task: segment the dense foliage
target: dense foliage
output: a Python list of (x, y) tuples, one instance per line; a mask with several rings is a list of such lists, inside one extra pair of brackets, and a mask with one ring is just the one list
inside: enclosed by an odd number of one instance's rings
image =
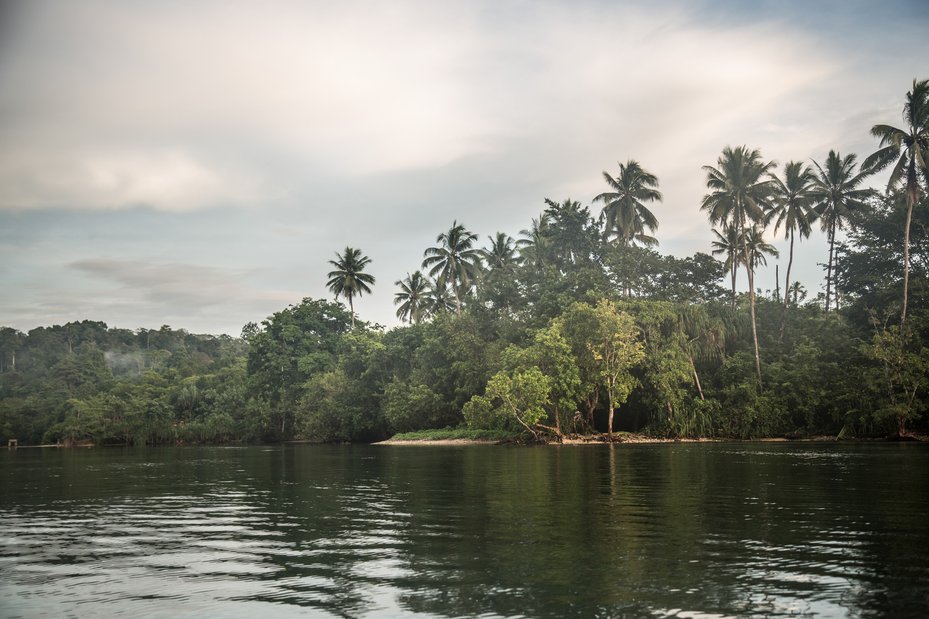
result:
[[(129, 331), (87, 321), (29, 331), (0, 330), (0, 434), (26, 442), (81, 441), (132, 443), (310, 440), (371, 442), (397, 433), (466, 427), (505, 434), (522, 431), (537, 437), (631, 429), (665, 437), (740, 437), (825, 435), (898, 435), (926, 428), (929, 384), (929, 167), (929, 87), (916, 81), (904, 114), (909, 127), (896, 144), (890, 127), (875, 127), (882, 148), (858, 166), (856, 156), (830, 152), (823, 165), (787, 162), (783, 175), (755, 149), (726, 147), (715, 166), (705, 166), (708, 194), (696, 202), (714, 226), (713, 256), (702, 253), (680, 259), (656, 251), (661, 195), (657, 178), (634, 160), (619, 165), (619, 176), (603, 173), (609, 189), (595, 198), (604, 205), (597, 217), (577, 200), (545, 201), (545, 209), (516, 238), (499, 231), (478, 248), (479, 236), (457, 220), (426, 249), (421, 267), (397, 282), (397, 316), (409, 324), (386, 331), (355, 319), (353, 299), (375, 283), (363, 270), (372, 261), (355, 248), (336, 255), (328, 286), (350, 304), (309, 299), (244, 327), (241, 339), (195, 335), (169, 329)], [(815, 225), (825, 231), (825, 293), (811, 299), (791, 276), (794, 242), (807, 238)], [(777, 253), (764, 237), (765, 230), (790, 238), (787, 277), (772, 293), (750, 288), (737, 294), (738, 271), (753, 285), (755, 268)], [(899, 158), (884, 193), (865, 187), (868, 176)]]

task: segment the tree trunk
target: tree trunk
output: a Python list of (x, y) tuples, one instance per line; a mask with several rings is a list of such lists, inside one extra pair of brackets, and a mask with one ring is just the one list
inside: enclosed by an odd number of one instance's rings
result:
[(351, 321), (351, 326), (353, 330), (355, 326), (355, 316), (353, 308), (353, 299), (351, 295), (349, 295), (348, 298), (349, 303), (350, 307)]
[(608, 439), (612, 442), (612, 432), (614, 416), (614, 408), (613, 391), (610, 387), (608, 397), (609, 395), (609, 402), (608, 425)]
[(456, 307), (456, 315), (460, 315), (462, 306), (461, 307), (461, 302), (457, 282), (452, 281), (452, 286), (455, 299)]
[(699, 396), (701, 400), (705, 400), (700, 381), (693, 357), (692, 355), (687, 355), (690, 362)]
[(789, 257), (785, 281), (785, 290), (783, 311), (781, 321), (779, 333), (779, 342), (783, 340), (785, 330), (786, 318), (789, 304), (790, 294), (790, 275), (792, 266), (794, 243), (794, 232), (791, 228), (790, 235), (790, 242)]
[(737, 267), (737, 262), (733, 255), (733, 263), (731, 267), (731, 277), (732, 293), (731, 304), (734, 309), (736, 306), (736, 289)]
[(905, 228), (904, 255), (903, 302), (902, 300), (901, 323), (901, 333), (905, 324), (908, 296), (909, 254), (909, 244), (911, 220), (913, 207), (917, 199), (917, 188), (915, 172), (911, 163), (910, 169), (908, 173), (907, 202), (907, 212)]
[[(749, 253), (747, 239), (743, 232), (743, 252), (748, 278), (750, 305), (755, 361), (758, 384), (761, 391), (762, 381), (759, 350), (756, 321), (755, 300), (753, 269)], [(744, 232), (744, 220), (742, 228)]]
[(831, 281), (833, 260), (835, 228), (835, 222), (833, 221), (830, 227), (829, 236), (828, 234), (830, 247), (829, 258), (827, 268), (827, 284), (826, 297), (825, 312), (828, 313), (830, 308), (831, 292)]

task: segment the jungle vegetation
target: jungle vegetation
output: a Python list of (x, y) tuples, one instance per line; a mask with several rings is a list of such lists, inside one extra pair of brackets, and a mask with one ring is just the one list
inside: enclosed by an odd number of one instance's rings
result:
[[(658, 252), (662, 196), (658, 177), (633, 158), (602, 174), (606, 184), (588, 207), (572, 199), (544, 199), (542, 211), (515, 235), (499, 231), (483, 238), (456, 219), (395, 284), (399, 328), (385, 329), (356, 317), (356, 302), (375, 285), (363, 250), (347, 247), (331, 261), (327, 285), (336, 300), (305, 299), (243, 329), (240, 337), (196, 335), (172, 328), (125, 330), (86, 320), (24, 332), (0, 329), (0, 435), (28, 443), (89, 440), (99, 443), (145, 444), (289, 440), (376, 441), (398, 432), (425, 432), (453, 428), (557, 440), (565, 435), (629, 430), (661, 437), (899, 436), (927, 430), (929, 372), (929, 84), (915, 80), (905, 99), (902, 127), (875, 125), (876, 150), (863, 156), (831, 150), (822, 160), (773, 162), (752, 146), (726, 146), (715, 163), (705, 165), (706, 195), (694, 197), (694, 207), (707, 215), (707, 252), (680, 258)], [(824, 292), (812, 296), (795, 280), (794, 243), (807, 242), (816, 226), (824, 232)], [(764, 235), (789, 239), (785, 278), (771, 290), (757, 288), (754, 269), (779, 255)], [(891, 170), (887, 186), (868, 186), (880, 170)], [(738, 293), (738, 278), (748, 282), (747, 291)]]

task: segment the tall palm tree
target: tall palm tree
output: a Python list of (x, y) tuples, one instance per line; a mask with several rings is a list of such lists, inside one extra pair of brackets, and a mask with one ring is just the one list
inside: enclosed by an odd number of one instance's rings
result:
[(481, 251), (473, 246), (478, 237), (456, 221), (453, 221), (452, 227), (446, 232), (441, 233), (437, 238), (438, 247), (426, 248), (422, 268), (429, 268), (429, 275), (437, 280), (439, 284), (446, 283), (451, 287), (455, 300), (456, 312), (461, 313), (461, 294), (470, 290), (480, 277), (481, 269)]
[(736, 227), (724, 224), (722, 233), (715, 229), (711, 230), (717, 239), (711, 242), (713, 255), (725, 255), (724, 267), (729, 271), (731, 280), (732, 294), (731, 304), (734, 308), (736, 301), (736, 285), (737, 267), (740, 262), (739, 255), (741, 251), (741, 236), (739, 231)]
[(766, 216), (766, 223), (774, 222), (775, 235), (783, 224), (785, 237), (790, 239), (789, 256), (785, 281), (784, 310), (781, 321), (780, 338), (783, 338), (786, 315), (789, 304), (789, 295), (785, 292), (790, 290), (791, 284), (790, 277), (793, 259), (795, 234), (799, 234), (800, 238), (809, 238), (816, 215), (813, 209), (813, 190), (815, 179), (812, 169), (795, 160), (785, 163), (783, 179), (772, 176), (774, 191), (771, 206)]
[(400, 288), (399, 292), (395, 293), (394, 304), (399, 306), (396, 312), (397, 317), (404, 321), (418, 323), (428, 315), (427, 306), (427, 296), (429, 289), (429, 283), (420, 271), (416, 271), (412, 274), (408, 273), (406, 279), (396, 281), (395, 284)]
[(612, 190), (598, 195), (592, 201), (603, 202), (602, 216), (604, 223), (604, 237), (615, 234), (621, 245), (627, 246), (637, 242), (647, 245), (656, 245), (658, 240), (646, 233), (658, 229), (658, 220), (645, 204), (662, 201), (662, 195), (658, 189), (658, 178), (643, 168), (634, 160), (630, 160), (625, 164), (619, 164), (620, 172), (615, 178), (603, 170), (603, 177)]
[(827, 233), (830, 248), (827, 269), (827, 282), (825, 311), (829, 312), (832, 293), (835, 237), (837, 232), (842, 229), (850, 216), (865, 207), (864, 201), (873, 194), (872, 190), (858, 188), (870, 172), (868, 169), (856, 171), (856, 155), (850, 154), (844, 158), (832, 149), (828, 155), (824, 168), (814, 161), (817, 172), (814, 178), (813, 198), (817, 217), (819, 218), (822, 230)]
[(726, 223), (740, 232), (744, 264), (747, 272), (756, 370), (759, 384), (761, 384), (761, 371), (757, 332), (755, 305), (754, 274), (745, 232), (756, 223), (763, 221), (766, 206), (772, 191), (770, 176), (775, 162), (764, 162), (759, 150), (741, 146), (734, 148), (726, 146), (718, 160), (718, 167), (704, 166), (707, 177), (706, 185), (711, 192), (703, 197), (701, 209), (707, 212), (712, 224)]
[(919, 198), (919, 173), (922, 172), (924, 182), (929, 187), (929, 79), (918, 82), (914, 79), (912, 90), (907, 93), (903, 113), (905, 129), (898, 128), (887, 125), (874, 125), (871, 130), (872, 135), (880, 139), (880, 149), (864, 160), (862, 167), (876, 171), (883, 169), (895, 162), (888, 182), (887, 191), (901, 184), (905, 187), (907, 208), (904, 245), (904, 267), (903, 298), (901, 316), (901, 326), (905, 325), (908, 295), (909, 263), (909, 246), (910, 228), (913, 208)]
[(370, 286), (375, 283), (375, 278), (371, 275), (363, 272), (365, 267), (372, 262), (367, 256), (363, 256), (360, 250), (346, 247), (342, 255), (336, 252), (336, 260), (330, 260), (329, 263), (336, 268), (327, 274), (328, 279), (327, 284), (328, 289), (338, 297), (343, 295), (349, 302), (352, 324), (353, 329), (355, 324), (355, 318), (352, 299), (356, 296), (360, 297), (364, 293), (371, 293)]

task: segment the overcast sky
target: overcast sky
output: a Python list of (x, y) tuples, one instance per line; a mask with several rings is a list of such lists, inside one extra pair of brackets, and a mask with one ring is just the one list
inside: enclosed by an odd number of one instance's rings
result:
[[(325, 288), (327, 261), (349, 244), (371, 257), (375, 292), (355, 303), (361, 318), (393, 326), (395, 281), (420, 267), (423, 250), (456, 219), (485, 239), (499, 229), (514, 236), (543, 210), (543, 198), (589, 201), (606, 188), (601, 174), (632, 158), (657, 175), (666, 200), (658, 207), (660, 251), (680, 256), (709, 250), (710, 228), (698, 206), (706, 188), (702, 165), (714, 164), (724, 146), (746, 144), (772, 160), (823, 160), (830, 149), (867, 156), (877, 146), (867, 132), (874, 123), (900, 124), (903, 97), (915, 78), (929, 79), (929, 1), (903, 1), (531, 2), (352, 2), (247, 2), (2, 0), (0, 17), (0, 324), (22, 330), (88, 318), (125, 328), (170, 326), (195, 332), (240, 334), (241, 328), (307, 296), (332, 298)], [(796, 271), (813, 296), (821, 287), (826, 241), (818, 234), (799, 247)], [(773, 262), (756, 280), (761, 288), (774, 288)]]

